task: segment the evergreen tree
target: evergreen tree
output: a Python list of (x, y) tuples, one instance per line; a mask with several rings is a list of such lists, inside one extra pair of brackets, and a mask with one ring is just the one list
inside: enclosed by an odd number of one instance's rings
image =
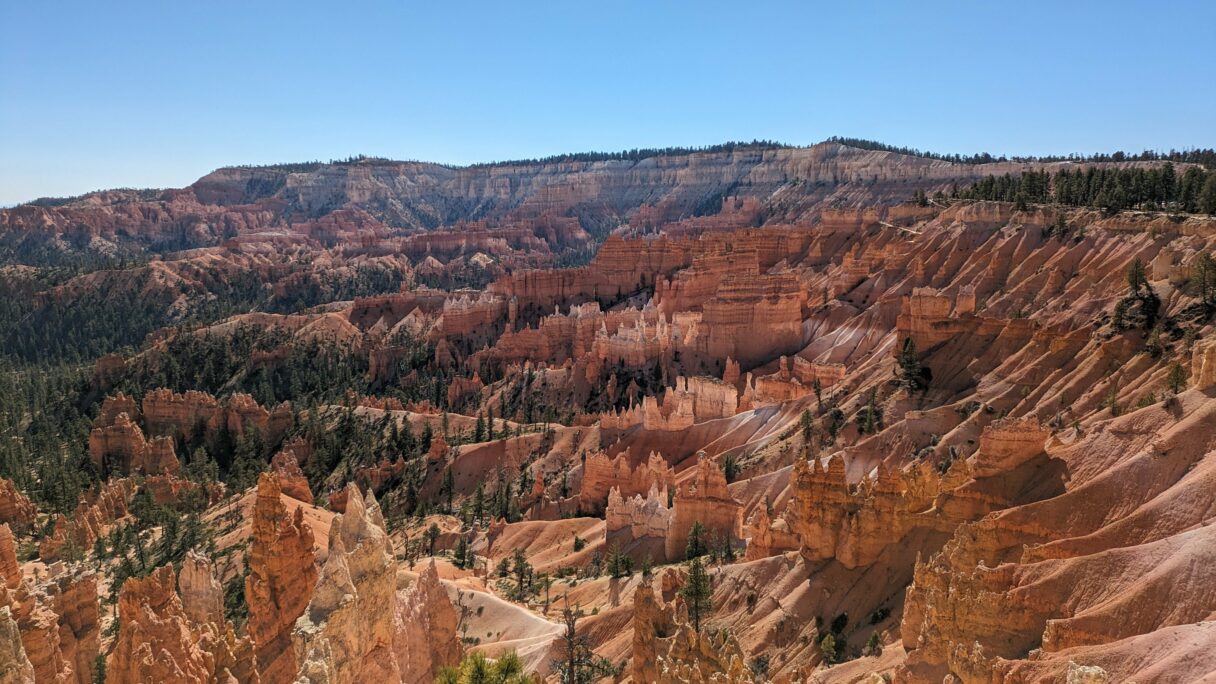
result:
[(426, 530), (425, 535), (428, 547), (428, 555), (433, 556), (435, 555), (435, 548), (439, 537), (442, 532), (436, 523), (432, 523)]
[(1198, 295), (1202, 304), (1209, 309), (1216, 308), (1216, 261), (1207, 252), (1200, 252), (1196, 258), (1192, 271), (1192, 280), (1196, 285)]
[(590, 647), (587, 636), (578, 634), (577, 623), (582, 614), (577, 607), (570, 609), (567, 596), (565, 607), (562, 612), (561, 657), (552, 663), (553, 670), (557, 672), (560, 684), (588, 684), (616, 674), (616, 668), (604, 658), (595, 656)]
[(932, 375), (929, 368), (921, 364), (919, 358), (915, 344), (911, 337), (907, 337), (904, 341), (898, 360), (895, 372), (897, 384), (909, 392), (923, 392), (927, 391)]
[(1174, 394), (1178, 394), (1186, 388), (1187, 382), (1187, 374), (1182, 365), (1175, 361), (1170, 367), (1167, 377), (1167, 386), (1170, 392)]
[(702, 622), (712, 610), (711, 588), (708, 576), (700, 559), (694, 557), (689, 566), (688, 576), (684, 585), (680, 590), (680, 594), (684, 599), (695, 630), (700, 632)]
[(1144, 264), (1137, 256), (1129, 266), (1127, 272), (1127, 280), (1129, 288), (1133, 294), (1139, 294), (1150, 287), (1149, 286)]
[(695, 558), (704, 555), (708, 552), (708, 547), (706, 541), (706, 532), (703, 524), (699, 521), (694, 521), (689, 531), (686, 546), (686, 558)]

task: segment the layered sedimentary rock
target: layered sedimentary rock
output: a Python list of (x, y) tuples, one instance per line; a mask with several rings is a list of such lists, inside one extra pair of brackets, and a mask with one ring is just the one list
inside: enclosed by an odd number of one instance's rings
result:
[(974, 477), (992, 477), (1011, 471), (1037, 455), (1043, 453), (1050, 432), (1042, 427), (1035, 417), (1025, 417), (1020, 419), (1005, 419), (999, 420), (985, 427), (981, 435), (978, 449), (972, 460), (971, 470)]
[(832, 558), (849, 569), (873, 564), (889, 546), (898, 543), (914, 530), (948, 533), (964, 522), (975, 519), (1006, 502), (968, 485), (971, 473), (965, 461), (957, 461), (941, 476), (929, 462), (922, 462), (898, 474), (880, 466), (874, 480), (867, 475), (855, 485), (849, 484), (843, 457), (833, 456), (825, 468), (818, 458), (796, 460), (791, 484), (792, 501), (785, 514), (790, 527), (800, 540), (802, 556), (810, 562)]
[(209, 394), (196, 391), (188, 391), (182, 394), (177, 394), (167, 389), (158, 389), (147, 393), (142, 402), (144, 420), (150, 434), (157, 435), (169, 435), (181, 440), (190, 439), (198, 429), (208, 429), (214, 424), (220, 411), (219, 402)]
[(0, 684), (30, 684), (35, 682), (35, 672), (24, 650), (18, 625), (13, 618), (9, 606), (0, 606)]
[(709, 357), (723, 361), (729, 357), (748, 369), (780, 356), (797, 352), (803, 343), (801, 326), (802, 292), (796, 279), (788, 274), (755, 274), (747, 277), (736, 276), (729, 278), (721, 285), (713, 298), (704, 303), (702, 325), (705, 330), (704, 351)]
[(136, 490), (135, 484), (129, 479), (108, 481), (97, 493), (84, 495), (71, 516), (56, 515), (52, 533), (39, 542), (39, 555), (45, 561), (49, 562), (59, 559), (66, 549), (75, 554), (81, 554), (90, 549), (97, 538), (108, 531), (111, 525), (127, 514), (129, 503)]
[(176, 456), (173, 439), (162, 436), (146, 441), (142, 429), (125, 413), (118, 413), (110, 425), (93, 428), (89, 436), (89, 454), (99, 469), (123, 475), (142, 473), (150, 475), (173, 475), (180, 469), (180, 463)]
[(37, 513), (36, 508), (30, 499), (18, 491), (14, 482), (0, 477), (0, 523), (7, 524), (15, 530), (22, 531), (27, 529), (34, 523)]
[(294, 449), (285, 449), (278, 452), (271, 460), (271, 469), (277, 478), (283, 493), (297, 500), (311, 505), (314, 501), (307, 479), (300, 467), (299, 459)]
[(669, 560), (677, 560), (683, 558), (689, 532), (695, 522), (700, 522), (707, 534), (731, 542), (740, 538), (741, 506), (730, 493), (722, 470), (711, 458), (699, 452), (692, 477), (682, 482), (676, 489), (672, 507), (671, 522), (666, 541), (666, 555)]
[(292, 514), (283, 503), (278, 477), (264, 472), (258, 483), (248, 564), (249, 572), (245, 585), (245, 599), (249, 609), (248, 632), (255, 645), (262, 681), (270, 683), (293, 681), (298, 668), (291, 638), (292, 628), (309, 603), (317, 577), (313, 548), (313, 532), (302, 516), (303, 510), (297, 506)]
[(605, 541), (609, 548), (621, 549), (633, 556), (644, 557), (649, 555), (652, 559), (657, 556), (667, 557), (664, 544), (671, 527), (671, 511), (668, 504), (668, 488), (652, 486), (645, 497), (639, 494), (626, 498), (615, 487), (610, 491), (605, 511)]
[[(251, 643), (234, 637), (230, 627), (223, 623), (196, 621), (193, 616), (208, 616), (213, 609), (207, 592), (187, 594), (198, 604), (188, 612), (176, 587), (177, 578), (172, 567), (167, 565), (158, 569), (146, 578), (130, 578), (123, 586), (118, 602), (119, 636), (107, 660), (107, 677), (119, 681), (182, 682), (259, 681)], [(213, 572), (209, 562), (195, 560), (204, 566), (196, 570), (207, 573)]]
[(782, 518), (773, 520), (766, 505), (758, 505), (745, 525), (744, 533), (747, 543), (744, 560), (755, 560), (799, 548), (798, 538), (790, 531), (787, 521)]
[(654, 682), (658, 684), (746, 684), (755, 681), (753, 673), (748, 669), (737, 641), (724, 630), (698, 634), (686, 621), (677, 620), (674, 609), (660, 603), (649, 585), (644, 585), (635, 592), (632, 615), (633, 633), (631, 648), (632, 663), (631, 680), (637, 682)]
[(222, 624), (224, 620), (224, 590), (216, 575), (210, 559), (191, 550), (182, 563), (178, 578), (178, 588), (186, 615), (194, 622), (200, 624)]
[(108, 396), (103, 399), (97, 417), (94, 422), (93, 427), (103, 427), (113, 425), (119, 414), (125, 414), (132, 418), (137, 418), (139, 414), (139, 407), (136, 401), (121, 392), (114, 396)]
[(601, 451), (588, 456), (583, 464), (583, 474), (579, 493), (581, 504), (589, 510), (597, 510), (606, 500), (611, 490), (616, 489), (620, 496), (627, 497), (643, 494), (653, 487), (663, 488), (674, 487), (675, 483), (674, 471), (661, 454), (651, 452), (647, 459), (635, 467), (630, 467), (630, 459), (627, 453), (611, 458)]
[(683, 559), (690, 529), (697, 521), (703, 526), (706, 537), (704, 541), (733, 542), (739, 538), (741, 505), (731, 496), (720, 468), (702, 453), (698, 455), (697, 463), (690, 477), (677, 486), (672, 503), (668, 503), (668, 488), (652, 484), (645, 497), (639, 494), (627, 498), (615, 487), (610, 491), (605, 512), (605, 541), (611, 547), (616, 547), (640, 559), (648, 555), (653, 559), (662, 558), (669, 562)]
[(632, 620), (633, 624), (631, 677), (634, 682), (659, 682), (658, 653), (661, 646), (660, 639), (674, 630), (674, 611), (657, 601), (653, 590), (648, 583), (635, 590)]
[(1196, 342), (1192, 352), (1192, 357), (1190, 377), (1190, 386), (1197, 389), (1204, 390), (1216, 386), (1216, 339), (1208, 339)]
[(435, 681), (441, 668), (459, 663), (463, 650), (458, 630), (459, 616), (439, 578), (433, 559), (424, 568), (412, 585), (397, 592), (396, 607), (393, 618), (393, 646), (401, 681), (408, 684), (424, 684)]
[(290, 405), (284, 403), (269, 410), (257, 404), (251, 396), (239, 393), (221, 401), (207, 393), (190, 390), (178, 395), (167, 388), (150, 391), (143, 399), (142, 408), (145, 424), (150, 434), (158, 436), (171, 436), (179, 440), (188, 440), (200, 435), (209, 436), (217, 434), (222, 428), (238, 439), (251, 431), (256, 431), (266, 443), (276, 443), (290, 426), (293, 418)]
[(640, 404), (626, 410), (601, 414), (598, 419), (605, 428), (626, 429), (635, 425), (641, 425), (647, 430), (674, 432), (684, 430), (696, 423), (733, 416), (739, 407), (739, 393), (733, 386), (715, 379), (701, 376), (686, 378), (676, 377), (675, 386), (667, 388), (661, 398), (650, 396), (644, 397)]
[(86, 572), (79, 575), (62, 575), (56, 578), (53, 588), (53, 610), (58, 617), (59, 627), (60, 649), (65, 661), (69, 663), (76, 674), (76, 681), (84, 683), (94, 681), (97, 656), (100, 648), (101, 636), (100, 618), (101, 610), (98, 597), (98, 578), (95, 572)]
[(54, 576), (39, 584), (24, 580), (7, 587), (0, 584), (0, 608), (7, 604), (17, 625), (24, 654), (34, 673), (34, 681), (48, 681), (66, 684), (88, 684), (94, 681), (94, 672), (100, 641), (99, 609), (96, 574), (90, 571), (82, 573), (64, 573)]
[(351, 483), (347, 488), (345, 511), (332, 523), (327, 560), (322, 568), (313, 596), (303, 615), (297, 620), (292, 636), (300, 667), (295, 681), (318, 684), (324, 682), (399, 681), (400, 672), (393, 646), (393, 610), (396, 592), (396, 566), (379, 506), (369, 491), (366, 501), (355, 486)]
[(21, 570), (16, 555), (16, 546), (14, 536), (8, 524), (0, 524), (0, 583), (10, 589), (16, 589), (21, 580)]
[(54, 612), (52, 599), (44, 589), (23, 583), (10, 599), (13, 616), (18, 625), (25, 654), (34, 672), (34, 681), (63, 682), (88, 682), (88, 679), (78, 678), (71, 661), (64, 657), (60, 639), (59, 616)]

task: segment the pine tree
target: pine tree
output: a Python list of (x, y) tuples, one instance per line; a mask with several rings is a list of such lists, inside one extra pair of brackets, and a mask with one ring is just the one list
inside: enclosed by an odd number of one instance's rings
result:
[(1129, 288), (1133, 294), (1139, 294), (1149, 286), (1144, 264), (1137, 256), (1129, 266), (1127, 272), (1127, 280)]
[(428, 546), (428, 555), (433, 556), (435, 555), (435, 548), (439, 537), (442, 532), (436, 523), (432, 523), (426, 530), (425, 534)]
[(1182, 365), (1175, 361), (1170, 367), (1167, 378), (1167, 386), (1170, 392), (1176, 395), (1185, 389), (1187, 384), (1187, 374)]
[(552, 662), (552, 669), (558, 673), (560, 684), (588, 684), (616, 674), (616, 668), (604, 658), (595, 656), (589, 645), (588, 636), (578, 634), (577, 623), (582, 614), (577, 607), (570, 609), (567, 596), (565, 606), (562, 611), (561, 657)]
[(443, 482), (441, 489), (441, 494), (445, 501), (447, 511), (450, 515), (453, 509), (453, 501), (455, 484), (454, 483), (454, 476), (450, 465), (445, 471)]
[(711, 588), (708, 576), (700, 559), (695, 558), (690, 562), (688, 576), (684, 585), (680, 590), (680, 594), (684, 599), (695, 630), (700, 632), (702, 622), (712, 610)]
[(906, 337), (899, 355), (895, 372), (898, 385), (910, 392), (927, 391), (931, 377), (931, 371), (920, 363), (915, 343), (911, 337)]
[(1196, 284), (1201, 303), (1208, 308), (1216, 308), (1216, 261), (1207, 252), (1201, 252), (1196, 258), (1192, 271), (1192, 279)]
[(1216, 215), (1216, 170), (1208, 173), (1199, 195), (1197, 204), (1199, 212), (1209, 214)]
[(704, 555), (709, 551), (705, 540), (706, 534), (703, 524), (699, 521), (694, 521), (688, 534), (686, 549), (686, 558), (694, 558)]

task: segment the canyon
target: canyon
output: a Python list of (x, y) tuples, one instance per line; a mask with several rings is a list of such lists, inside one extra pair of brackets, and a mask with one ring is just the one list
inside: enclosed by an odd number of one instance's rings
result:
[(96, 309), (115, 327), (127, 301), (150, 313), (124, 336), (64, 357), (83, 371), (57, 386), (72, 399), (62, 433), (38, 443), (46, 391), (20, 415), (31, 444), (54, 443), (38, 464), (0, 477), (0, 682), (428, 682), (477, 656), (504, 663), (511, 653), (534, 680), (641, 682), (1193, 682), (1216, 678), (1212, 526), (1216, 508), (1216, 216), (963, 199), (953, 189), (990, 176), (1069, 168), (1156, 168), (1160, 162), (955, 162), (829, 143), (803, 148), (749, 146), (648, 157), (455, 167), (383, 160), (221, 169), (180, 190), (106, 192), (0, 210), (0, 242), (28, 261), (4, 277), (26, 284), (42, 263), (87, 256), (103, 266), (64, 276), (29, 297), (30, 319), (65, 325)]

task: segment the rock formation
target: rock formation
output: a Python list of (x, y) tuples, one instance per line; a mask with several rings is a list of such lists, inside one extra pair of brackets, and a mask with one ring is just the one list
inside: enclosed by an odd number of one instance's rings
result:
[(1208, 339), (1197, 342), (1193, 349), (1189, 386), (1202, 390), (1216, 386), (1216, 339)]
[(643, 585), (635, 591), (632, 618), (633, 626), (631, 679), (636, 682), (654, 682), (658, 684), (748, 684), (756, 680), (745, 664), (739, 644), (727, 632), (711, 630), (698, 635), (686, 621), (677, 620), (671, 607), (659, 604), (650, 585)]
[(37, 511), (33, 503), (16, 488), (15, 483), (10, 480), (0, 478), (0, 523), (6, 523), (16, 531), (26, 531), (36, 520)]
[(296, 623), (292, 636), (300, 666), (296, 681), (317, 684), (322, 682), (399, 681), (400, 673), (393, 647), (393, 610), (396, 592), (396, 565), (379, 506), (369, 491), (366, 500), (351, 483), (347, 488), (345, 511), (332, 523), (327, 557), (308, 607)]
[(15, 540), (10, 527), (6, 524), (0, 524), (0, 583), (10, 589), (16, 589), (21, 580), (21, 570), (17, 560)]
[(127, 514), (129, 502), (137, 489), (131, 479), (110, 480), (97, 493), (84, 495), (71, 516), (55, 515), (53, 531), (39, 543), (39, 555), (42, 560), (49, 562), (59, 559), (67, 549), (76, 554), (81, 554), (91, 548), (98, 536), (107, 532), (112, 524)]
[(732, 543), (740, 537), (741, 506), (730, 494), (722, 469), (704, 453), (699, 453), (692, 476), (677, 487), (673, 501), (670, 526), (666, 538), (665, 554), (669, 561), (682, 559), (690, 530), (695, 522), (701, 522), (707, 535), (715, 536)]
[[(119, 681), (164, 681), (204, 683), (218, 681), (259, 682), (251, 643), (247, 640), (237, 640), (226, 623), (198, 622), (191, 616), (208, 616), (213, 609), (208, 592), (197, 593), (194, 586), (188, 594), (196, 604), (188, 611), (176, 587), (177, 578), (171, 566), (163, 566), (145, 578), (128, 578), (119, 596), (118, 611), (120, 628), (117, 640), (107, 660), (107, 677)], [(194, 558), (192, 572), (211, 573), (210, 562)]]
[(440, 583), (434, 560), (426, 564), (413, 584), (397, 592), (393, 626), (393, 647), (401, 682), (408, 684), (424, 684), (435, 681), (441, 668), (459, 663), (463, 650), (458, 630), (459, 616), (446, 591)]
[(12, 616), (10, 608), (6, 606), (0, 606), (0, 684), (32, 684), (35, 680), (35, 672), (24, 650), (18, 625)]
[(298, 669), (291, 634), (294, 624), (309, 604), (317, 576), (313, 547), (313, 532), (303, 518), (300, 506), (290, 514), (282, 500), (278, 476), (264, 472), (259, 479), (253, 517), (253, 529), (248, 562), (249, 573), (245, 585), (245, 599), (249, 609), (248, 633), (254, 642), (262, 681), (270, 684), (293, 681)]
[(89, 453), (95, 465), (100, 469), (126, 475), (140, 473), (152, 475), (173, 475), (180, 469), (180, 463), (176, 457), (173, 440), (168, 437), (157, 437), (149, 441), (145, 440), (143, 432), (126, 413), (118, 413), (110, 425), (93, 428), (89, 436)]
[(297, 500), (311, 505), (314, 501), (307, 479), (301, 469), (297, 454), (294, 449), (284, 449), (276, 454), (271, 461), (271, 467), (282, 489), (283, 493)]
[(645, 494), (653, 487), (666, 488), (675, 486), (674, 470), (660, 454), (651, 452), (646, 460), (635, 468), (631, 468), (629, 454), (622, 454), (610, 459), (603, 451), (588, 455), (583, 464), (583, 474), (579, 493), (581, 505), (587, 510), (599, 510), (613, 488), (623, 497)]

